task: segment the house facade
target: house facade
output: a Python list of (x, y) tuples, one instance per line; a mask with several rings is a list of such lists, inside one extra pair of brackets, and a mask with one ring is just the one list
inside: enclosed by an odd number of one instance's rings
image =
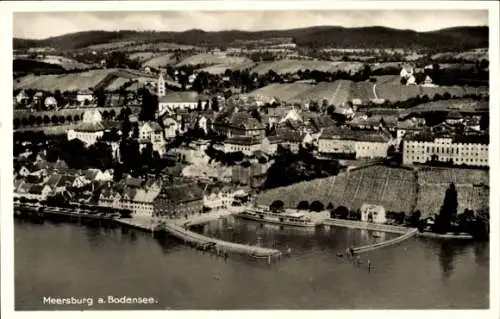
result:
[(139, 140), (142, 142), (146, 141), (152, 144), (153, 151), (157, 151), (161, 157), (165, 152), (165, 140), (163, 136), (164, 133), (163, 130), (158, 123), (154, 122), (144, 122), (139, 128)]
[(383, 158), (387, 157), (387, 152), (391, 144), (391, 138), (382, 132), (365, 132), (353, 131), (345, 129), (337, 129), (332, 131), (328, 130), (324, 132), (319, 138), (318, 143), (318, 151), (323, 154), (340, 155), (344, 155), (358, 159), (361, 158)]
[(470, 139), (466, 139), (447, 137), (443, 137), (437, 138), (424, 136), (420, 135), (411, 137), (403, 140), (403, 164), (424, 163), (434, 160), (442, 162), (451, 162), (457, 165), (467, 165), (489, 167), (489, 144), (486, 137)]
[(160, 193), (154, 200), (153, 204), (154, 206), (154, 214), (157, 216), (162, 216), (168, 218), (184, 218), (196, 214), (203, 213), (203, 192), (196, 183), (190, 182), (173, 182), (162, 186)]

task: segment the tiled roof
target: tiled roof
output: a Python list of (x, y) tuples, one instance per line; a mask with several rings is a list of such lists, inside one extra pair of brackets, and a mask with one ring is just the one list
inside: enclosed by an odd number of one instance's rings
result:
[(125, 180), (125, 184), (126, 186), (135, 187), (141, 187), (141, 186), (143, 182), (141, 179), (137, 178), (134, 178), (130, 177)]
[(191, 184), (172, 185), (162, 188), (161, 193), (160, 191), (160, 196), (173, 200), (176, 202), (186, 202), (196, 200), (201, 200), (203, 197), (203, 191), (195, 183), (189, 183)]
[(291, 110), (291, 108), (278, 107), (276, 108), (267, 108), (269, 117), (273, 117), (282, 118), (286, 116)]
[(85, 132), (93, 132), (104, 131), (105, 129), (104, 125), (101, 123), (88, 123), (82, 122), (81, 124), (77, 126), (74, 130), (76, 131)]
[(224, 143), (230, 144), (241, 145), (253, 145), (260, 144), (261, 142), (261, 140), (254, 138), (250, 136), (234, 136), (225, 140)]
[(303, 138), (303, 135), (299, 132), (291, 130), (278, 130), (277, 133), (277, 135), (282, 141), (287, 142), (302, 142)]
[(155, 132), (162, 131), (162, 129), (160, 125), (156, 122), (152, 121), (148, 122), (146, 122), (142, 125), (147, 125)]
[(358, 141), (375, 142), (379, 142), (384, 143), (389, 141), (390, 139), (388, 135), (378, 132), (374, 132), (354, 131), (349, 129), (341, 128), (335, 127), (337, 128), (330, 128), (324, 131), (320, 137), (320, 139), (328, 139), (351, 140)]
[(60, 174), (55, 174), (51, 175), (45, 184), (53, 188), (54, 187), (56, 187), (59, 183), (61, 181), (62, 177)]
[(159, 98), (159, 102), (170, 103), (189, 103), (198, 102), (199, 99), (204, 99), (204, 97), (193, 91), (186, 91), (182, 92), (169, 92), (164, 96)]

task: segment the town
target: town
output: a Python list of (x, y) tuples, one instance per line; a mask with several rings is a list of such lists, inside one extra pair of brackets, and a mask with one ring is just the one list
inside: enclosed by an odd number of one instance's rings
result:
[[(196, 47), (171, 44), (165, 47), (152, 44), (122, 45), (118, 42), (59, 52), (59, 56), (51, 48), (17, 49), (14, 64), (21, 70), (14, 81), (14, 202), (98, 207), (105, 212), (119, 211), (130, 217), (170, 219), (184, 219), (243, 205), (253, 205), (330, 212), (330, 217), (366, 221), (365, 209), (382, 211), (375, 220), (369, 213), (370, 222), (436, 228), (441, 232), (470, 232), (477, 233), (476, 221), (481, 220), (481, 229), (487, 229), (489, 188), (488, 184), (489, 106), (487, 49), (475, 48), (455, 58), (452, 53), (400, 50), (299, 50), (290, 38), (271, 38), (267, 41), (233, 42), (234, 47)], [(437, 227), (450, 189), (455, 193), (455, 203), (443, 227)], [(71, 71), (45, 74), (47, 65), (62, 68), (72, 65)], [(29, 67), (37, 69), (34, 74), (25, 74)]]

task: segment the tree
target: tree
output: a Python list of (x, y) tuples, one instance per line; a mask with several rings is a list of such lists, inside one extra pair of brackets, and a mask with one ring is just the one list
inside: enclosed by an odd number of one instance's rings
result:
[(457, 212), (458, 204), (458, 197), (456, 189), (454, 183), (451, 183), (445, 193), (445, 197), (438, 216), (436, 218), (434, 226), (434, 231), (440, 233), (444, 233), (448, 231), (450, 227), (451, 222), (455, 220)]
[(203, 110), (202, 103), (201, 99), (198, 99), (197, 108), (198, 111), (202, 111)]
[(52, 125), (53, 124), (58, 124), (58, 117), (55, 115), (54, 114), (51, 118)]
[(331, 211), (334, 209), (333, 205), (330, 201), (327, 206), (327, 209)]
[(297, 209), (300, 210), (308, 210), (309, 208), (309, 203), (306, 201), (302, 201), (297, 205)]
[(59, 123), (64, 124), (66, 119), (65, 118), (65, 117), (61, 115), (60, 117), (59, 115)]
[(48, 115), (45, 115), (43, 118), (43, 123), (47, 125), (47, 123), (48, 125), (51, 121)]
[(275, 202), (274, 200), (270, 206), (270, 209), (274, 211), (282, 210), (284, 206), (284, 205), (283, 201), (279, 200), (275, 200)]
[(213, 97), (212, 100), (212, 102), (211, 107), (214, 112), (218, 112), (219, 110), (219, 105), (217, 97)]
[(123, 138), (127, 138), (129, 135), (132, 128), (132, 126), (129, 120), (128, 116), (126, 116), (121, 124), (121, 130), (123, 134)]
[(310, 208), (311, 211), (319, 212), (324, 210), (324, 206), (321, 202), (316, 200), (311, 203)]
[(81, 121), (80, 120), (80, 116), (78, 115), (76, 115), (73, 117), (74, 121), (75, 122)]
[(349, 211), (347, 207), (343, 206), (339, 206), (334, 210), (333, 215), (336, 217), (334, 218), (347, 219), (348, 215), (349, 215)]

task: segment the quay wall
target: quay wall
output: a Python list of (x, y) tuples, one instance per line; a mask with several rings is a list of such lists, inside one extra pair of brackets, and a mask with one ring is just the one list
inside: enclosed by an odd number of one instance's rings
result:
[(335, 219), (329, 218), (324, 220), (321, 224), (323, 225), (343, 227), (368, 230), (388, 232), (391, 233), (404, 234), (408, 233), (411, 229), (404, 227), (391, 225), (370, 223), (366, 222), (351, 220)]

